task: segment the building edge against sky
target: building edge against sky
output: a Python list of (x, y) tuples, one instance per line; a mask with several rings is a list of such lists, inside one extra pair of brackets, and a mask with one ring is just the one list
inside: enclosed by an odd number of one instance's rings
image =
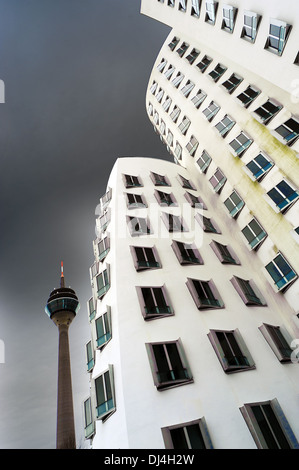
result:
[[(141, 12), (169, 25), (172, 29), (154, 64), (146, 96), (146, 105), (151, 123), (174, 157), (175, 163), (148, 158), (121, 158), (117, 160), (98, 208), (97, 237), (94, 243), (95, 262), (91, 269), (92, 296), (88, 303), (92, 339), (86, 346), (91, 393), (84, 403), (85, 433), (93, 448), (177, 448), (181, 446), (215, 448), (298, 447), (299, 430), (298, 387), (298, 362), (292, 341), (299, 337), (298, 318), (298, 188), (298, 122), (296, 97), (292, 95), (292, 87), (298, 71), (295, 37), (298, 26), (298, 14), (287, 9), (291, 2), (264, 2), (263, 7), (256, 1), (225, 3), (190, 1), (148, 0), (142, 2)], [(250, 26), (244, 28), (244, 17)], [(275, 36), (280, 27), (280, 40)]]

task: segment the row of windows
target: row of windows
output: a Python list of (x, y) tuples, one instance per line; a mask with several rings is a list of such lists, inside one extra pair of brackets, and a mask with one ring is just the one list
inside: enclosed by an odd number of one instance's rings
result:
[[(270, 18), (269, 33), (266, 40), (264, 48), (269, 51), (279, 56), (281, 56), (283, 52), (292, 27), (292, 26), (281, 20)], [(240, 37), (251, 43), (255, 43), (262, 16), (252, 11), (244, 10), (243, 17), (243, 25), (241, 31)], [(225, 4), (222, 9), (222, 16), (221, 29), (232, 34), (234, 31), (238, 12), (238, 8)], [(204, 21), (215, 26), (218, 9), (218, 1), (212, 0), (205, 0), (205, 14)], [(191, 16), (199, 19), (200, 13), (200, 0), (191, 0)], [(187, 10), (187, 0), (179, 0), (178, 7), (179, 11), (186, 12)], [(167, 0), (167, 5), (173, 7), (175, 6), (175, 0)], [(294, 61), (294, 65), (299, 63), (298, 57), (299, 52)], [(157, 0), (161, 3), (164, 3), (164, 0)]]
[[(279, 126), (273, 131), (275, 136), (283, 143), (290, 146), (295, 142), (299, 135), (299, 126), (298, 119), (292, 117)], [(269, 99), (266, 103), (253, 112), (254, 117), (259, 120), (262, 124), (268, 124), (273, 117), (282, 109), (282, 106), (273, 99)], [(260, 90), (250, 84), (243, 92), (235, 97), (246, 109), (260, 93)], [(234, 73), (220, 85), (229, 93), (232, 94), (243, 80), (243, 78)], [(218, 82), (219, 78), (228, 70), (225, 65), (218, 63), (208, 75), (214, 82)], [(210, 56), (205, 55), (196, 65), (201, 72), (204, 73), (213, 60)], [(192, 100), (197, 108), (206, 95), (202, 90), (198, 90), (198, 97), (193, 97)], [(191, 65), (200, 53), (199, 51), (193, 48), (186, 58)], [(182, 58), (190, 45), (184, 42), (176, 50)], [(184, 75), (180, 71), (172, 81), (177, 88), (184, 78)], [(181, 90), (185, 96), (188, 96), (195, 84), (187, 82), (186, 86)], [(175, 70), (175, 67), (170, 64), (164, 74), (169, 81)], [(169, 45), (172, 51), (181, 40), (175, 36)], [(168, 62), (163, 58), (157, 68), (162, 73)], [(161, 100), (164, 93), (160, 91)], [(154, 92), (155, 83), (152, 89)]]
[[(240, 410), (251, 432), (258, 447), (263, 448), (287, 448), (298, 447), (298, 443), (279, 406), (276, 399), (269, 402), (245, 404)], [(155, 386), (160, 391), (194, 382), (193, 377), (181, 340), (154, 343), (146, 343), (146, 349)], [(242, 339), (238, 330), (229, 331), (217, 330), (210, 330), (208, 336), (223, 369), (227, 373), (253, 369), (255, 365), (253, 360)], [(183, 423), (179, 425), (161, 428), (166, 448), (212, 448), (204, 418), (191, 423)], [(109, 366), (107, 370), (94, 379), (94, 385), (96, 418), (105, 421), (116, 409), (115, 390), (113, 366)], [(260, 327), (260, 330), (278, 357), (282, 361), (289, 361), (290, 349), (279, 328), (265, 324)], [(94, 423), (92, 401), (90, 397), (84, 402), (85, 428), (85, 438), (91, 438), (94, 433)], [(262, 420), (260, 414), (265, 415)]]

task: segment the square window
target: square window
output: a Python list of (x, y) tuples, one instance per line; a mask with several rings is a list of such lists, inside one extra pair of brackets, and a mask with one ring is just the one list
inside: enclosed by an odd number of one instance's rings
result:
[(211, 101), (208, 107), (202, 111), (204, 116), (205, 116), (208, 121), (211, 122), (214, 117), (218, 112), (220, 108), (214, 101)]
[(177, 206), (177, 203), (175, 198), (172, 193), (167, 193), (162, 191), (156, 190), (155, 192), (155, 196), (158, 202), (161, 206)]
[(263, 324), (259, 329), (263, 335), (269, 345), (277, 357), (280, 362), (285, 363), (291, 362), (291, 355), (293, 350), (290, 346), (289, 342), (287, 340), (286, 334), (281, 327), (267, 324)]
[(113, 370), (113, 366), (109, 366), (109, 369), (105, 372), (97, 377), (94, 381), (95, 390), (96, 398), (96, 406), (97, 418), (103, 421), (107, 419), (116, 409), (115, 398), (114, 385)]
[(278, 55), (281, 56), (282, 54), (291, 29), (291, 25), (279, 20), (275, 19), (270, 19), (269, 34), (265, 45), (265, 49)]
[(239, 331), (235, 330), (224, 331), (218, 330), (210, 330), (208, 336), (225, 373), (232, 373), (247, 370), (255, 369), (255, 364), (245, 344)]
[(208, 66), (209, 66), (213, 59), (210, 57), (206, 55), (202, 58), (202, 59), (196, 66), (199, 68), (202, 73), (204, 73)]
[(215, 127), (223, 138), (226, 137), (226, 136), (235, 124), (235, 122), (230, 116), (226, 115), (220, 122), (215, 125)]
[(130, 246), (131, 253), (133, 258), (134, 264), (136, 271), (141, 271), (149, 269), (161, 268), (161, 263), (159, 259), (157, 251), (154, 247), (134, 246)]
[(164, 286), (157, 287), (136, 287), (138, 297), (140, 304), (142, 314), (145, 320), (151, 320), (166, 317), (174, 314), (173, 310), (171, 306), (167, 297), (166, 290)]
[(254, 12), (249, 11), (245, 10), (244, 13), (244, 22), (241, 34), (241, 37), (246, 40), (250, 42), (254, 43), (257, 35), (257, 30), (260, 22), (261, 16)]
[(222, 85), (226, 90), (229, 94), (231, 94), (235, 91), (238, 86), (243, 80), (244, 79), (236, 74), (232, 74), (227, 80), (222, 83)]
[(217, 168), (214, 174), (209, 180), (213, 188), (216, 193), (220, 194), (221, 191), (224, 185), (227, 180), (226, 176), (223, 173), (219, 168)]
[(245, 280), (233, 275), (233, 278), (230, 280), (236, 290), (245, 304), (245, 305), (249, 306), (253, 305), (254, 306), (262, 306), (266, 305), (266, 304), (260, 293), (253, 280)]
[(292, 187), (287, 181), (283, 180), (269, 191), (268, 190), (267, 194), (270, 199), (270, 203), (272, 208), (277, 212), (284, 212), (297, 200), (299, 196), (299, 192)]
[(278, 290), (283, 292), (298, 276), (291, 266), (283, 256), (280, 252), (272, 261), (265, 266), (265, 268), (273, 280), (275, 285)]
[(139, 187), (143, 186), (139, 177), (138, 176), (126, 175), (127, 174), (123, 175), (125, 187), (128, 188), (135, 187)]
[(233, 33), (237, 12), (237, 8), (234, 7), (229, 5), (224, 5), (223, 8), (223, 12), (222, 29), (230, 33)]
[(225, 66), (219, 63), (218, 63), (214, 70), (212, 70), (209, 74), (209, 76), (215, 81), (213, 82), (217, 82), (222, 75), (224, 74), (227, 69)]
[(107, 311), (95, 320), (96, 336), (97, 349), (102, 350), (107, 343), (109, 342), (112, 337), (111, 315), (111, 311), (110, 307), (107, 307)]
[(282, 109), (282, 105), (281, 105), (272, 99), (268, 99), (267, 102), (262, 105), (252, 112), (253, 116), (261, 123), (265, 125), (269, 123), (274, 116)]
[(149, 222), (147, 218), (137, 217), (127, 217), (128, 224), (131, 236), (134, 236), (147, 235), (151, 233)]
[(274, 165), (264, 153), (260, 152), (256, 157), (247, 164), (244, 168), (245, 171), (253, 181), (260, 181), (265, 175), (273, 166)]
[(161, 215), (163, 221), (165, 225), (169, 232), (183, 232), (188, 231), (187, 227), (186, 227), (182, 218), (182, 217), (172, 214), (163, 212)]
[(201, 90), (200, 89), (197, 93), (191, 100), (196, 108), (198, 109), (206, 97), (207, 96), (206, 93)]
[(290, 449), (294, 448), (298, 449), (299, 445), (285, 416), (276, 398), (272, 400), (256, 403), (249, 403), (240, 408), (241, 413), (256, 444), (259, 449)]
[(298, 118), (293, 117), (289, 119), (284, 123), (276, 128), (273, 132), (273, 133), (278, 139), (279, 140), (286, 145), (290, 146), (294, 144), (298, 138), (299, 136), (299, 122)]
[(126, 193), (127, 201), (127, 206), (129, 209), (142, 208), (146, 208), (147, 206), (147, 205), (143, 196), (143, 195), (128, 193)]
[(160, 343), (146, 343), (146, 348), (148, 355), (155, 386), (160, 391), (193, 382), (192, 374), (183, 349), (182, 342), (179, 340)]
[(188, 278), (186, 284), (193, 299), (196, 305), (199, 310), (208, 309), (214, 309), (223, 308), (224, 306), (223, 302), (215, 285), (212, 280), (205, 281), (196, 279)]
[(243, 234), (247, 240), (251, 248), (257, 250), (262, 242), (267, 236), (267, 234), (256, 219), (253, 218), (249, 223), (249, 224), (242, 229)]
[(203, 261), (197, 248), (195, 244), (194, 243), (190, 244), (185, 243), (173, 240), (172, 245), (171, 245), (174, 252), (176, 254), (177, 258), (181, 265), (190, 265), (194, 264), (199, 265), (203, 264)]
[(207, 169), (209, 166), (212, 160), (212, 159), (208, 153), (204, 150), (202, 153), (202, 154), (198, 160), (197, 159), (197, 163), (202, 173), (206, 173)]
[(189, 44), (188, 44), (185, 42), (183, 42), (179, 48), (178, 48), (176, 52), (178, 53), (180, 57), (184, 57), (183, 56), (188, 48), (189, 48)]
[(224, 201), (224, 204), (228, 210), (231, 217), (236, 218), (236, 217), (244, 206), (245, 204), (244, 202), (237, 193), (236, 191), (233, 191), (229, 197)]
[(196, 420), (171, 426), (165, 427), (161, 429), (166, 449), (211, 449), (213, 448), (210, 436), (208, 432), (206, 424), (204, 418)]
[(241, 93), (236, 97), (242, 104), (245, 108), (249, 107), (250, 105), (260, 93), (260, 90), (257, 89), (250, 85), (246, 88), (246, 90)]
[(200, 53), (201, 52), (194, 48), (193, 48), (189, 55), (185, 58), (190, 62), (188, 63), (193, 64), (196, 59)]
[(213, 240), (210, 244), (210, 245), (217, 257), (223, 265), (224, 264), (240, 264), (238, 259), (231, 247), (229, 247)]
[(243, 154), (249, 147), (252, 144), (253, 140), (243, 133), (245, 132), (241, 132), (236, 138), (229, 143), (230, 146), (235, 157), (236, 156), (241, 157)]

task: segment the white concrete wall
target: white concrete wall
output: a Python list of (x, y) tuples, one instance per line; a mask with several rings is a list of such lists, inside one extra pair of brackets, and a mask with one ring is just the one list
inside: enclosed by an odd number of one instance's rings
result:
[[(258, 263), (252, 263), (252, 255), (240, 241), (240, 235), (233, 232), (223, 209), (212, 192), (205, 192), (199, 184), (199, 179), (179, 166), (172, 163), (150, 158), (122, 158), (117, 160), (108, 183), (113, 195), (110, 204), (112, 219), (107, 229), (111, 238), (111, 249), (105, 261), (111, 265), (111, 288), (98, 304), (98, 315), (104, 311), (106, 304), (111, 305), (112, 323), (112, 338), (102, 352), (96, 351), (95, 366), (92, 375), (93, 379), (113, 363), (115, 373), (116, 411), (104, 423), (97, 421), (96, 434), (93, 441), (93, 448), (164, 448), (161, 427), (193, 420), (204, 416), (215, 448), (255, 448), (255, 444), (241, 415), (239, 409), (244, 403), (277, 398), (295, 434), (299, 439), (298, 380), (298, 364), (280, 364), (258, 329), (263, 322), (280, 325), (284, 324), (280, 308), (289, 308), (284, 299), (277, 303), (272, 290), (267, 287)], [(169, 177), (171, 184), (171, 190), (180, 206), (174, 209), (176, 213), (187, 204), (184, 195), (185, 191), (177, 181), (178, 174), (191, 179), (198, 189), (194, 194), (201, 195), (208, 207), (204, 214), (212, 217), (219, 226), (222, 234), (203, 234), (195, 221), (193, 236), (204, 262), (201, 266), (181, 266), (171, 248), (172, 239), (180, 239), (180, 234), (169, 234), (157, 215), (168, 209), (159, 207), (154, 196), (155, 187), (150, 177), (150, 170)], [(159, 392), (154, 385), (145, 346), (147, 342), (174, 340), (181, 338), (193, 375), (194, 383)], [(228, 375), (224, 373), (207, 336), (209, 329), (229, 330), (238, 328), (256, 364), (256, 369)], [(135, 286), (157, 286), (165, 284), (175, 316), (145, 322), (141, 313)], [(187, 277), (202, 279), (213, 279), (225, 304), (224, 309), (199, 311), (196, 306), (185, 284)], [(230, 278), (235, 274), (246, 279), (253, 278), (265, 297), (268, 307), (246, 307), (231, 284)], [(157, 248), (163, 268), (136, 273), (130, 251), (129, 245), (153, 246)], [(126, 215), (149, 214), (153, 231), (151, 235), (131, 237), (127, 230)], [(242, 263), (238, 266), (222, 265), (209, 245), (212, 239), (231, 245)], [(148, 204), (148, 209), (129, 210), (126, 206), (125, 192), (143, 194)], [(122, 178), (123, 173), (140, 176), (144, 184), (143, 188), (125, 189)], [(190, 233), (186, 232), (184, 238), (190, 242)], [(187, 225), (193, 225), (187, 219)]]

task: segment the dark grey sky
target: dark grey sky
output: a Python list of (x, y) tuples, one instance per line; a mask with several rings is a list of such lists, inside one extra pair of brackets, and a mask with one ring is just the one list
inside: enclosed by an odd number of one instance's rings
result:
[(78, 441), (83, 446), (81, 405), (89, 390), (85, 361), (85, 344), (89, 338), (86, 302), (90, 296), (89, 267), (93, 263), (92, 242), (95, 236), (95, 209), (101, 195), (105, 192), (107, 180), (116, 158), (120, 156), (154, 156), (170, 159), (149, 122), (145, 110), (145, 91), (154, 60), (168, 33), (168, 28), (140, 14), (140, 0), (0, 0), (0, 77), (5, 83), (5, 104), (0, 104), (0, 218), (1, 222), (0, 338), (5, 343), (5, 363), (0, 365), (0, 448), (55, 448), (58, 332), (43, 310), (51, 290), (59, 284), (60, 261), (64, 260), (66, 284), (76, 289), (82, 307), (70, 330), (73, 388)]

